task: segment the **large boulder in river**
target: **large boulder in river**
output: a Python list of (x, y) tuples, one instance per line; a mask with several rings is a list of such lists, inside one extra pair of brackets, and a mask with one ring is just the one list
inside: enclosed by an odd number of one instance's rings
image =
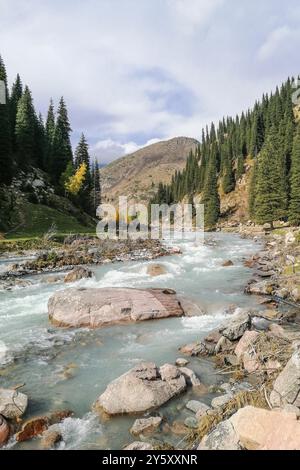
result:
[(25, 413), (28, 403), (28, 399), (26, 395), (17, 391), (13, 389), (6, 389), (0, 388), (0, 415), (2, 415), (6, 418), (11, 419), (16, 419), (21, 417)]
[(272, 406), (276, 407), (283, 406), (289, 404), (296, 406), (300, 408), (300, 350), (298, 349), (293, 355), (283, 370), (278, 376), (274, 383), (273, 387), (273, 391), (271, 392), (270, 399)]
[(56, 326), (69, 327), (86, 327), (97, 328), (115, 324), (178, 316), (184, 315), (184, 312), (178, 299), (174, 291), (166, 289), (142, 289), (120, 288), (79, 289), (72, 288), (56, 292), (49, 300), (48, 305), (49, 320)]
[(98, 398), (93, 407), (95, 411), (99, 411), (104, 410), (108, 415), (128, 414), (141, 413), (159, 407), (186, 389), (186, 381), (184, 376), (176, 366), (166, 364), (158, 369), (154, 363), (141, 363), (109, 384), (103, 394)]

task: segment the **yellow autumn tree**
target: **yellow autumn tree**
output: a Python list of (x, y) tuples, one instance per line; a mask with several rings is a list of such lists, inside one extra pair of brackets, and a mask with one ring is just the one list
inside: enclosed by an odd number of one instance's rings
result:
[(77, 195), (83, 186), (86, 176), (87, 170), (87, 166), (85, 162), (83, 162), (76, 171), (74, 175), (68, 178), (68, 179), (65, 183), (65, 188), (67, 192), (73, 195)]

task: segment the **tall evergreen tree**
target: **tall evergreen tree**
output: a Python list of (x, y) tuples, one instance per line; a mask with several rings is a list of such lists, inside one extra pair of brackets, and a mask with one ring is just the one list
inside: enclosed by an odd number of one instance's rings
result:
[(31, 93), (28, 87), (26, 86), (23, 94), (18, 103), (16, 119), (16, 124), (15, 131), (18, 162), (21, 167), (24, 168), (29, 165), (34, 163), (35, 137), (35, 131), (36, 117), (33, 105)]
[(289, 220), (292, 224), (296, 225), (300, 225), (300, 125), (298, 123), (293, 142), (292, 156), (291, 163), (290, 186), (290, 192), (289, 215)]
[(23, 93), (23, 88), (21, 80), (19, 74), (17, 74), (15, 81), (12, 86), (12, 88), (9, 102), (10, 112), (10, 119), (11, 133), (12, 147), (13, 151), (16, 151), (16, 137), (15, 133), (16, 119), (18, 103)]
[(60, 101), (57, 113), (57, 118), (54, 135), (53, 142), (53, 165), (52, 170), (54, 181), (59, 181), (60, 177), (65, 170), (69, 162), (72, 162), (73, 155), (72, 154), (72, 149), (70, 139), (70, 135), (71, 129), (69, 121), (67, 109), (64, 101), (63, 96)]
[(88, 144), (85, 137), (83, 133), (82, 133), (78, 144), (75, 151), (75, 168), (77, 169), (82, 163), (86, 163), (88, 170), (90, 167), (90, 160), (88, 148)]
[(34, 159), (35, 165), (44, 170), (46, 170), (45, 163), (46, 140), (45, 130), (43, 118), (40, 112), (39, 117), (35, 116), (34, 131)]
[(0, 80), (4, 85), (4, 93), (5, 103), (0, 103), (0, 170), (0, 183), (4, 183), (8, 184), (11, 182), (13, 166), (11, 151), (11, 136), (9, 118), (9, 106), (8, 97), (9, 99), (7, 84), (7, 78), (5, 65), (0, 55)]
[(212, 147), (209, 162), (207, 169), (204, 188), (202, 195), (201, 201), (204, 205), (205, 227), (207, 229), (214, 228), (218, 220), (220, 212), (220, 201), (218, 192), (217, 179), (217, 165), (216, 156), (217, 152), (215, 143)]
[(223, 166), (222, 170), (223, 174), (222, 181), (222, 188), (225, 194), (227, 194), (234, 190), (235, 184), (234, 175), (233, 171), (231, 155), (230, 147), (230, 143), (226, 142), (223, 147), (224, 153), (223, 162)]
[(75, 153), (75, 167), (76, 171), (84, 162), (87, 170), (84, 182), (80, 191), (78, 195), (79, 203), (86, 212), (91, 212), (90, 201), (91, 192), (92, 188), (92, 184), (90, 170), (90, 159), (89, 155), (88, 144), (83, 133), (82, 134), (80, 140), (76, 148)]
[(273, 224), (274, 221), (284, 217), (286, 212), (287, 198), (285, 184), (283, 180), (282, 169), (282, 156), (279, 149), (279, 142), (275, 126), (273, 127), (270, 132), (259, 156), (258, 167), (258, 172), (256, 185), (255, 204), (255, 217), (257, 222), (261, 224), (265, 223), (269, 223)]
[(55, 129), (55, 121), (54, 106), (51, 98), (47, 115), (45, 129), (45, 156), (44, 167), (49, 173), (53, 175), (54, 171), (53, 150), (54, 139)]

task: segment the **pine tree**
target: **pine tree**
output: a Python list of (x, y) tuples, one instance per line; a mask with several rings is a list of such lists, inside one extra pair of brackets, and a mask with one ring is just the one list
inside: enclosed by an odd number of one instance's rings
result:
[(279, 141), (275, 126), (270, 131), (270, 132), (259, 156), (258, 163), (258, 170), (256, 186), (255, 203), (255, 217), (257, 222), (261, 224), (268, 223), (273, 224), (274, 221), (284, 217), (286, 212), (287, 198), (285, 184), (283, 180), (282, 167), (282, 156), (279, 149)]
[(34, 130), (34, 154), (33, 154), (35, 165), (40, 168), (46, 170), (45, 165), (46, 138), (45, 132), (44, 121), (40, 112), (38, 117), (35, 117)]
[(15, 131), (18, 162), (21, 167), (25, 168), (29, 165), (34, 163), (35, 135), (35, 129), (36, 117), (33, 105), (31, 93), (28, 87), (26, 86), (23, 94), (18, 103), (16, 119), (16, 124)]
[(233, 171), (231, 155), (230, 147), (230, 143), (226, 142), (223, 147), (224, 152), (223, 161), (223, 166), (222, 170), (223, 174), (222, 181), (222, 188), (225, 194), (227, 194), (234, 190), (235, 184), (234, 175)]
[(290, 222), (295, 225), (300, 225), (300, 124), (298, 124), (293, 141), (293, 145), (291, 163), (290, 188), (289, 218)]
[(68, 114), (67, 109), (63, 97), (61, 97), (57, 113), (57, 118), (54, 135), (53, 142), (53, 163), (52, 170), (54, 181), (58, 181), (63, 172), (66, 170), (68, 163), (72, 161), (72, 149), (70, 140), (70, 136), (71, 128), (69, 122)]
[(85, 178), (79, 193), (78, 195), (79, 199), (79, 202), (81, 206), (85, 211), (89, 212), (91, 211), (90, 202), (90, 196), (92, 188), (91, 176), (90, 171), (90, 160), (89, 153), (88, 144), (83, 133), (82, 134), (80, 140), (76, 148), (75, 153), (75, 168), (76, 170), (82, 166), (82, 164), (85, 164), (86, 170)]
[(220, 212), (220, 201), (218, 192), (217, 181), (216, 143), (212, 148), (208, 166), (205, 179), (205, 183), (201, 201), (204, 206), (205, 224), (205, 228), (208, 229), (214, 228), (218, 220)]
[(11, 151), (11, 138), (9, 118), (8, 90), (7, 85), (7, 78), (5, 65), (0, 55), (0, 81), (4, 82), (5, 103), (0, 103), (0, 169), (1, 167), (0, 176), (0, 184), (3, 183), (10, 184), (12, 176), (13, 166)]
[(236, 174), (235, 176), (236, 182), (240, 180), (244, 173), (245, 172), (244, 157), (243, 155), (239, 155), (237, 159), (237, 163)]
[(16, 151), (16, 137), (15, 133), (16, 119), (18, 103), (23, 93), (23, 88), (21, 80), (19, 74), (17, 74), (15, 81), (12, 86), (11, 94), (9, 102), (10, 112), (10, 119), (11, 133), (12, 147), (13, 151)]
[(256, 104), (256, 110), (254, 111), (253, 122), (251, 129), (251, 133), (250, 152), (251, 156), (254, 157), (259, 153), (262, 147), (264, 140), (264, 132), (262, 116), (261, 115), (258, 104)]
[(101, 184), (99, 166), (97, 161), (96, 159), (94, 163), (92, 166), (91, 178), (92, 182), (91, 201), (91, 206), (93, 209), (93, 215), (94, 215), (97, 209), (97, 208), (101, 203)]
[(80, 140), (75, 151), (75, 168), (77, 169), (83, 162), (86, 163), (88, 170), (90, 166), (90, 160), (88, 148), (88, 144), (85, 137), (83, 133), (82, 132), (80, 139)]
[(258, 171), (258, 161), (259, 160), (255, 159), (254, 164), (254, 166), (252, 167), (250, 183), (248, 193), (248, 206), (249, 212), (251, 219), (255, 219), (255, 202), (256, 190), (256, 186)]
[(55, 129), (55, 121), (54, 106), (51, 98), (50, 103), (48, 110), (45, 128), (45, 157), (44, 166), (45, 170), (49, 172), (52, 176), (54, 173), (53, 148)]

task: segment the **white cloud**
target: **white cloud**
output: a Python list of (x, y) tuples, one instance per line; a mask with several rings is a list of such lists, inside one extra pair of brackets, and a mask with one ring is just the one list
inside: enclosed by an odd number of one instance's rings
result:
[(282, 26), (277, 28), (270, 33), (267, 37), (265, 41), (258, 51), (258, 55), (261, 60), (265, 60), (268, 59), (279, 52), (279, 48), (288, 43), (294, 41), (295, 37), (299, 37), (299, 33), (287, 26)]
[(172, 9), (172, 6), (177, 17), (178, 24), (183, 31), (187, 33), (192, 33), (195, 29), (200, 27), (206, 25), (211, 18), (216, 9), (223, 4), (224, 0), (169, 0), (169, 4)]
[(129, 142), (121, 143), (117, 141), (110, 139), (101, 140), (91, 147), (91, 151), (90, 152), (92, 156), (97, 158), (100, 164), (106, 164), (115, 159), (122, 156), (130, 154), (135, 152), (141, 148), (155, 143), (162, 139), (154, 138), (149, 140), (142, 145), (139, 145), (133, 141)]

